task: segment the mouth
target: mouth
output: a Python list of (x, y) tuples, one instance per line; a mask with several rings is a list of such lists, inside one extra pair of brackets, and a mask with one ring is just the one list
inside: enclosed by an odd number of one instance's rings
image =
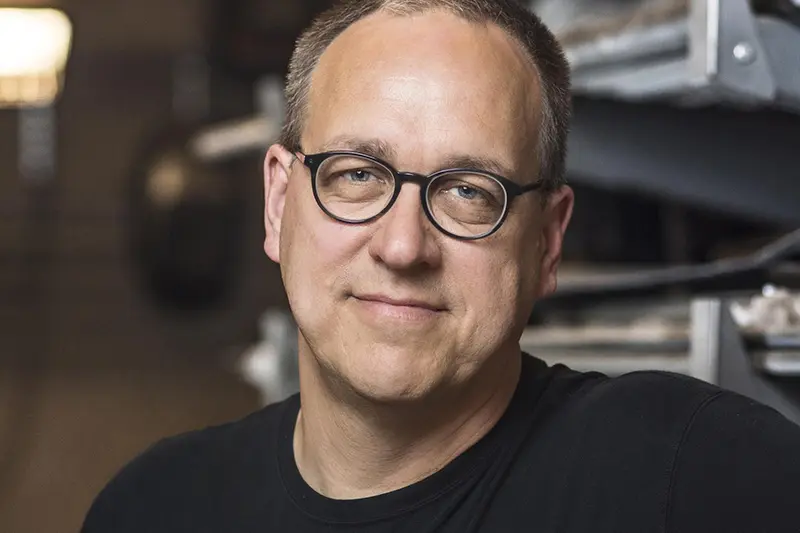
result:
[(401, 298), (378, 294), (363, 294), (355, 295), (351, 296), (356, 300), (361, 302), (394, 307), (399, 308), (406, 308), (410, 310), (417, 309), (432, 312), (442, 312), (447, 310), (444, 306), (427, 300), (414, 298)]
[(378, 326), (382, 329), (391, 323), (393, 328), (402, 324), (403, 326), (428, 327), (437, 322), (438, 318), (444, 315), (446, 308), (442, 305), (426, 299), (389, 296), (385, 294), (360, 294), (351, 296), (358, 314), (364, 322)]

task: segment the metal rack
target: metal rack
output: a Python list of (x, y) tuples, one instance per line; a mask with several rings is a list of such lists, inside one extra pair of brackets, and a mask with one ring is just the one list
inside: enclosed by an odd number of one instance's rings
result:
[(637, 27), (606, 35), (568, 46), (566, 52), (572, 66), (574, 87), (577, 94), (608, 97), (632, 101), (670, 101), (685, 105), (730, 104), (736, 106), (780, 108), (800, 113), (800, 59), (796, 56), (800, 46), (800, 29), (786, 21), (775, 17), (755, 15), (748, 0), (689, 0), (685, 17), (644, 27)]
[[(778, 16), (756, 14), (748, 0), (677, 0), (668, 4), (682, 8), (648, 25), (626, 23), (625, 17), (610, 30), (585, 32), (578, 38), (566, 38), (565, 51), (572, 65), (575, 106), (567, 160), (567, 174), (572, 182), (612, 190), (630, 190), (684, 205), (706, 208), (737, 217), (794, 227), (800, 223), (800, 169), (795, 158), (800, 119), (800, 27)], [(619, 3), (645, 7), (669, 2), (648, 1)], [(531, 0), (531, 6), (544, 5), (548, 0)]]
[(796, 423), (800, 424), (800, 388), (798, 384), (800, 365), (800, 334), (779, 336), (766, 334), (747, 334), (742, 332), (735, 322), (725, 300), (705, 300), (695, 303), (697, 317), (702, 320), (697, 329), (698, 342), (695, 357), (703, 357), (709, 361), (715, 382), (722, 387), (752, 398), (774, 408)]
[(562, 363), (578, 371), (598, 371), (614, 376), (641, 370), (658, 370), (688, 375), (747, 396), (774, 408), (796, 423), (800, 421), (800, 333), (778, 335), (747, 333), (738, 326), (730, 311), (731, 300), (719, 298), (694, 299), (685, 309), (688, 321), (670, 326), (606, 329), (604, 333), (583, 329), (553, 333), (546, 328), (530, 328), (522, 335), (521, 346), (523, 350), (552, 364)]

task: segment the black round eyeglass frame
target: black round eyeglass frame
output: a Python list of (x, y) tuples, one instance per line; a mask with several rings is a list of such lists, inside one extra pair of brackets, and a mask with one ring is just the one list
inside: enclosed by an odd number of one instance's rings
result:
[[(481, 170), (462, 168), (444, 169), (428, 175), (418, 173), (397, 171), (393, 166), (379, 158), (356, 151), (346, 150), (332, 151), (308, 154), (297, 149), (296, 154), (303, 156), (301, 161), (310, 171), (313, 194), (318, 205), (325, 214), (335, 220), (347, 224), (355, 225), (368, 223), (381, 217), (389, 211), (399, 196), (403, 184), (407, 182), (415, 183), (420, 186), (420, 198), (424, 213), (430, 222), (440, 231), (451, 238), (468, 241), (486, 238), (499, 230), (507, 217), (513, 200), (520, 195), (540, 189), (544, 183), (538, 181), (528, 185), (522, 186), (500, 175)], [(319, 197), (317, 186), (317, 173), (321, 165), (328, 159), (335, 156), (349, 156), (356, 156), (371, 161), (384, 167), (392, 173), (394, 180), (394, 190), (391, 198), (380, 212), (368, 218), (355, 220), (345, 219), (336, 215), (328, 210)], [(475, 236), (462, 236), (448, 231), (437, 222), (430, 209), (428, 201), (428, 191), (432, 183), (441, 176), (455, 173), (467, 173), (486, 176), (496, 180), (503, 188), (506, 199), (502, 215), (490, 230)]]

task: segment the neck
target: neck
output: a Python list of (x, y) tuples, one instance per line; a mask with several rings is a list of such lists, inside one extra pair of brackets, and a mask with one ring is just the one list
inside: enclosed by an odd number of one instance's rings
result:
[(310, 350), (300, 349), (301, 405), (294, 437), (294, 451), (298, 468), (305, 481), (319, 493), (334, 499), (353, 499), (369, 497), (399, 489), (421, 480), (441, 469), (488, 433), (504, 413), (516, 389), (521, 366), (519, 353), (494, 357), (467, 383), (422, 400), (397, 404), (373, 402), (355, 393), (348, 394), (329, 382)]

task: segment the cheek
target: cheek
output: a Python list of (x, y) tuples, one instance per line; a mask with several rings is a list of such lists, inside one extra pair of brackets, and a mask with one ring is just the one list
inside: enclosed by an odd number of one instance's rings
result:
[(467, 340), (467, 345), (481, 347), (481, 351), (496, 349), (504, 340), (510, 326), (516, 319), (520, 303), (520, 267), (512, 258), (502, 258), (495, 256), (479, 254), (483, 257), (473, 257), (462, 262), (467, 266), (458, 278), (458, 291), (461, 295), (466, 314), (462, 327)]
[(293, 311), (297, 314), (300, 321), (330, 314), (330, 304), (346, 287), (345, 277), (350, 259), (359, 247), (358, 228), (337, 223), (325, 215), (315, 203), (311, 190), (296, 184), (288, 192), (281, 232), (281, 266), (284, 284)]
[(495, 316), (500, 320), (504, 321), (513, 315), (518, 303), (521, 277), (519, 266), (513, 259), (509, 259), (492, 264), (486, 270), (484, 274), (484, 303), (482, 307), (490, 309), (489, 316)]
[(472, 338), (488, 339), (492, 344), (505, 342), (504, 335), (515, 334), (517, 327), (525, 324), (533, 306), (539, 267), (536, 260), (538, 254), (536, 240), (531, 238), (528, 242), (502, 246), (490, 246), (462, 262), (470, 266), (461, 273), (460, 291), (467, 310), (467, 319), (464, 326), (472, 330), (467, 334)]

